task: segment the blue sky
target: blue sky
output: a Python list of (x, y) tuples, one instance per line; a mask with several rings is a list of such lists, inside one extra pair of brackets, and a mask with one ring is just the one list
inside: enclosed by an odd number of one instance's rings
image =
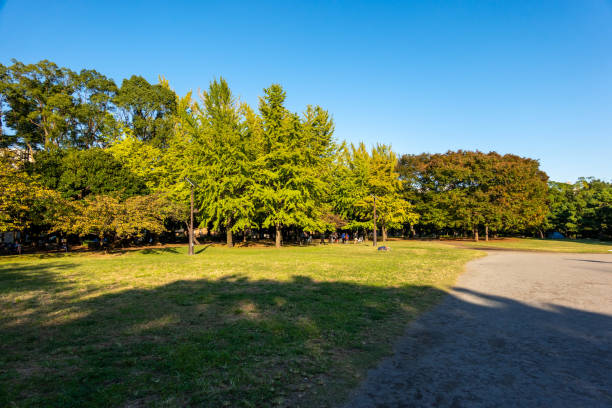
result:
[(542, 167), (554, 180), (573, 181), (581, 175), (612, 179), (612, 0), (535, 1), (328, 1), (324, 2), (138, 1), (0, 1), (0, 62), (7, 64), (13, 58), (26, 62), (48, 59), (73, 69), (94, 68), (118, 81), (137, 73), (153, 81), (163, 74), (179, 94), (206, 87), (211, 79), (223, 75), (241, 99), (255, 106), (263, 88), (274, 82), (282, 84), (288, 92), (288, 108), (301, 112), (307, 103), (322, 105), (334, 115), (337, 139), (391, 144), (397, 153), (443, 152), (450, 149), (474, 149), (512, 153), (539, 159)]

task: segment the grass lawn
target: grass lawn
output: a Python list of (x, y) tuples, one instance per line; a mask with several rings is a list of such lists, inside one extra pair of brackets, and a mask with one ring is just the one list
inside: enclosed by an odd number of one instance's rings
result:
[(456, 248), (436, 242), (391, 242), (392, 252), (378, 252), (370, 246), (350, 244), (314, 247), (252, 248), (196, 247), (196, 255), (188, 258), (185, 247), (133, 251), (120, 254), (29, 255), (0, 258), (0, 406), (72, 407), (93, 406), (248, 406), (321, 406), (338, 404), (363, 376), (366, 369), (391, 350), (392, 341), (401, 333), (407, 321), (439, 300), (445, 288), (452, 284), (468, 260), (483, 256), (481, 252)]
[(612, 242), (608, 242), (593, 240), (552, 239), (514, 238), (509, 238), (495, 240), (474, 242), (466, 241), (452, 241), (452, 243), (470, 248), (481, 249), (489, 248), (496, 249), (504, 249), (536, 251), (558, 252), (569, 253), (607, 253), (612, 254)]

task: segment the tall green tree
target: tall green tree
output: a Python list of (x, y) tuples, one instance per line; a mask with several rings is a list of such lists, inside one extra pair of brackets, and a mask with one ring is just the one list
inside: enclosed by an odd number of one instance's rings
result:
[(119, 135), (119, 125), (114, 115), (115, 108), (112, 102), (118, 90), (114, 81), (94, 70), (83, 69), (80, 73), (72, 73), (72, 79), (74, 91), (73, 95), (72, 132), (72, 146), (80, 148), (103, 147)]
[(256, 148), (245, 129), (243, 122), (243, 114), (226, 81), (222, 78), (211, 82), (208, 90), (202, 93), (202, 107), (196, 112), (204, 126), (204, 134), (201, 154), (198, 154), (195, 162), (197, 178), (201, 184), (199, 191), (202, 200), (201, 211), (205, 217), (204, 222), (211, 225), (214, 230), (225, 229), (228, 247), (233, 245), (233, 232), (242, 231), (255, 226), (256, 205), (253, 198), (254, 182), (254, 164)]
[(134, 135), (144, 141), (150, 141), (159, 145), (165, 145), (167, 138), (172, 131), (173, 121), (173, 116), (176, 112), (177, 96), (161, 79), (160, 84), (151, 85), (144, 77), (134, 75), (128, 79), (124, 79), (114, 101), (121, 112), (123, 122), (132, 129)]
[(72, 95), (74, 91), (73, 84), (71, 80), (72, 71), (68, 69), (59, 67), (50, 61), (44, 60), (36, 64), (25, 64), (13, 59), (13, 63), (9, 68), (9, 75), (5, 75), (5, 80), (3, 92), (8, 108), (4, 115), (6, 125), (16, 133), (16, 142), (24, 146), (31, 156), (35, 150), (42, 148), (49, 149), (63, 146), (68, 142), (71, 125), (71, 114), (73, 110), (73, 102)]
[(255, 163), (255, 181), (254, 196), (260, 204), (263, 228), (271, 227), (275, 228), (276, 246), (280, 248), (282, 239), (282, 228), (287, 227), (298, 227), (311, 232), (325, 230), (322, 202), (327, 190), (325, 176), (328, 172), (321, 169), (327, 165), (325, 156), (333, 144), (332, 138), (333, 124), (329, 115), (321, 109), (313, 108), (304, 123), (299, 116), (288, 111), (284, 105), (286, 94), (280, 85), (274, 84), (264, 90), (264, 96), (260, 98), (259, 109), (261, 116), (262, 140)]

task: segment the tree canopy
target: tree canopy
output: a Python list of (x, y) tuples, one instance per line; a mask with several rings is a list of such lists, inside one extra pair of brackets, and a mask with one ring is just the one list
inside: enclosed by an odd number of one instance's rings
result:
[(14, 60), (9, 66), (0, 65), (0, 188), (0, 231), (24, 231), (30, 236), (60, 232), (70, 237), (97, 236), (100, 240), (128, 243), (146, 235), (176, 237), (187, 223), (190, 188), (185, 178), (195, 181), (196, 225), (215, 235), (224, 235), (228, 245), (233, 245), (235, 233), (273, 237), (277, 247), (286, 239), (341, 230), (366, 236), (374, 227), (374, 205), (377, 213), (376, 223), (385, 241), (390, 230), (424, 236), (478, 234), (539, 234), (555, 230), (574, 237), (610, 238), (612, 234), (612, 188), (610, 182), (586, 178), (572, 184), (549, 182), (537, 160), (494, 152), (464, 151), (398, 155), (387, 145), (349, 144), (335, 140), (333, 115), (318, 105), (308, 105), (299, 113), (287, 108), (285, 90), (277, 83), (264, 89), (256, 110), (237, 98), (224, 78), (215, 79), (196, 97), (190, 92), (180, 98), (162, 76), (156, 84), (137, 74), (122, 80), (120, 88), (113, 79), (93, 69), (71, 70), (46, 60), (31, 65)]

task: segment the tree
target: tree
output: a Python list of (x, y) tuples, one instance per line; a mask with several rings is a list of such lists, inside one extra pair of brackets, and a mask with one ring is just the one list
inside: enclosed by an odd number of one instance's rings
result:
[(59, 197), (55, 192), (42, 186), (35, 178), (19, 168), (20, 162), (9, 155), (5, 150), (0, 157), (0, 201), (0, 232), (13, 231), (25, 231), (34, 224), (40, 224), (49, 221), (49, 211), (58, 207)]
[(553, 182), (549, 182), (549, 191), (550, 211), (548, 215), (547, 224), (548, 229), (561, 232), (567, 236), (607, 239), (612, 238), (612, 183), (607, 182), (592, 178), (581, 178), (575, 184)]
[(70, 127), (71, 113), (73, 109), (72, 94), (74, 90), (71, 79), (72, 73), (69, 69), (59, 67), (50, 61), (44, 60), (36, 64), (25, 64), (13, 59), (13, 64), (9, 68), (9, 76), (5, 74), (4, 95), (8, 109), (4, 115), (7, 126), (15, 131), (18, 143), (26, 147), (31, 158), (34, 150), (42, 148), (49, 149), (62, 146), (67, 143)]
[(134, 75), (130, 78), (123, 80), (121, 87), (114, 99), (115, 104), (121, 109), (123, 121), (133, 132), (136, 137), (144, 141), (150, 141), (157, 145), (164, 146), (172, 128), (173, 122), (172, 118), (176, 111), (177, 96), (167, 85), (167, 81), (161, 80), (161, 84), (151, 85), (145, 78)]
[(221, 78), (210, 83), (209, 90), (202, 93), (202, 107), (198, 106), (196, 113), (205, 133), (204, 137), (199, 139), (203, 143), (194, 163), (197, 167), (196, 176), (201, 185), (200, 192), (202, 201), (201, 210), (204, 216), (204, 222), (211, 225), (214, 230), (224, 227), (226, 234), (228, 247), (233, 245), (232, 233), (254, 227), (254, 221), (256, 209), (252, 198), (253, 186), (253, 162), (255, 158), (255, 147), (249, 137), (249, 133), (244, 131), (242, 120), (243, 113), (232, 94), (226, 81)]
[(72, 146), (80, 148), (103, 147), (119, 135), (119, 125), (112, 113), (115, 108), (112, 102), (117, 92), (117, 87), (114, 81), (94, 70), (83, 69), (79, 74), (72, 73), (71, 77), (73, 82), (74, 94), (74, 105), (72, 115)]
[(401, 196), (401, 183), (399, 175), (396, 170), (397, 158), (388, 145), (376, 145), (369, 153), (363, 142), (357, 146), (351, 145), (344, 149), (340, 166), (337, 173), (335, 190), (335, 210), (349, 220), (349, 228), (361, 228), (370, 229), (374, 228), (372, 215), (375, 200), (377, 211), (377, 226), (381, 227), (383, 241), (387, 240), (387, 233), (390, 228), (398, 228), (407, 222), (414, 222), (417, 216), (412, 209), (412, 205)]
[(0, 148), (3, 149), (13, 144), (13, 140), (11, 138), (4, 134), (4, 112), (6, 108), (5, 106), (7, 94), (10, 86), (10, 74), (8, 68), (0, 63)]
[(329, 172), (321, 170), (327, 163), (325, 155), (333, 146), (332, 136), (333, 124), (329, 115), (321, 109), (313, 109), (307, 116), (306, 123), (302, 122), (299, 116), (288, 111), (284, 105), (286, 94), (280, 85), (274, 84), (264, 91), (264, 96), (260, 98), (259, 108), (261, 116), (262, 140), (255, 163), (255, 180), (254, 197), (260, 202), (263, 228), (274, 227), (276, 235), (276, 248), (281, 246), (282, 228), (295, 226), (311, 232), (325, 230), (326, 224), (322, 218), (323, 212), (320, 204), (326, 193), (325, 176)]
[(92, 148), (87, 150), (79, 150), (73, 149), (61, 151), (39, 152), (35, 155), (35, 162), (29, 165), (31, 173), (40, 174), (42, 183), (49, 188), (56, 189), (66, 198), (77, 199), (82, 199), (91, 194), (97, 195), (102, 194), (116, 195), (123, 198), (135, 195), (147, 193), (145, 182), (115, 159), (111, 153), (101, 148)]
[(68, 203), (69, 209), (66, 213), (56, 218), (54, 230), (81, 236), (94, 235), (98, 237), (102, 245), (105, 240), (111, 243), (120, 242), (140, 237), (147, 233), (159, 234), (165, 230), (164, 223), (168, 218), (185, 217), (185, 209), (180, 207), (160, 195), (132, 196), (123, 201), (108, 195), (89, 196), (82, 201), (72, 201)]
[(405, 195), (418, 201), (416, 207), (421, 216), (420, 223), (436, 232), (445, 229), (458, 229), (471, 231), (477, 241), (479, 228), (484, 226), (487, 239), (490, 227), (511, 232), (541, 230), (545, 220), (547, 209), (546, 185), (547, 175), (539, 169), (539, 164), (536, 160), (510, 155), (500, 155), (494, 152), (486, 153), (465, 151), (449, 152), (442, 154), (404, 155), (400, 161), (399, 170), (405, 182)]

